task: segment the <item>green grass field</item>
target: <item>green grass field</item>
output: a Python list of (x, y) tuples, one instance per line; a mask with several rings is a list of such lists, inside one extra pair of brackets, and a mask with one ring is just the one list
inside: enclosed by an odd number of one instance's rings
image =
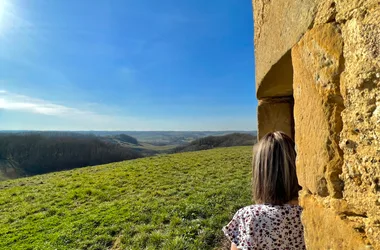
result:
[(37, 176), (9, 181), (0, 182), (0, 249), (165, 249), (219, 249), (223, 236), (221, 229), (231, 218), (238, 208), (250, 204), (251, 194), (250, 186), (251, 172), (250, 166), (251, 158), (251, 147), (233, 147), (186, 153), (158, 156)]

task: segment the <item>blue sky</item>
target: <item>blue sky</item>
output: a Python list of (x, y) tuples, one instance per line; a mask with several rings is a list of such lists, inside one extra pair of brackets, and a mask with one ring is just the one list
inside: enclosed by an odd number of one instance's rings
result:
[(215, 1), (193, 0), (64, 0), (0, 0), (0, 129), (29, 130), (256, 130), (256, 111), (257, 101), (255, 97), (253, 46), (253, 28), (251, 0), (221, 0)]

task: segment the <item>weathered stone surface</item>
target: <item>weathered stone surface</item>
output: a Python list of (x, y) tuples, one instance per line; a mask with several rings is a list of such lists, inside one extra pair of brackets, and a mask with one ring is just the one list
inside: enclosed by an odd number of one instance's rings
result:
[(378, 7), (380, 2), (379, 0), (336, 0), (336, 12), (337, 10), (336, 20), (341, 23), (344, 23), (345, 21), (353, 19), (356, 16), (364, 16), (368, 14), (370, 12)]
[[(258, 98), (273, 96), (286, 96), (291, 94), (291, 88), (277, 88), (276, 85), (285, 83), (282, 81), (276, 81), (274, 82), (270, 79), (275, 78), (280, 74), (285, 73), (283, 78), (288, 77), (287, 73), (292, 73), (285, 70), (281, 70), (282, 66), (273, 67), (292, 47), (302, 36), (307, 30), (312, 23), (315, 15), (316, 10), (317, 0), (295, 0), (291, 1), (285, 0), (278, 0), (274, 1), (268, 0), (253, 0), (254, 17), (255, 25), (255, 35), (254, 37), (256, 65), (256, 78), (257, 94)], [(269, 75), (269, 79), (263, 80), (266, 75)], [(291, 64), (285, 63), (284, 66), (287, 67)], [(267, 90), (272, 88), (274, 91)], [(285, 56), (284, 60), (288, 59)]]
[(342, 57), (343, 45), (339, 28), (334, 24), (330, 23), (318, 26), (307, 32), (300, 42), (293, 48), (292, 53), (294, 72), (294, 101), (295, 137), (298, 150), (297, 161), (297, 173), (301, 186), (313, 193), (324, 197), (330, 195), (337, 198), (342, 196), (342, 183), (338, 177), (341, 172), (342, 160), (342, 152), (339, 147), (339, 134), (342, 128), (342, 123), (340, 115), (343, 108), (343, 104), (339, 88), (339, 76), (342, 69)]
[(318, 250), (334, 249), (339, 250), (368, 250), (373, 248), (369, 248), (359, 233), (346, 222), (330, 208), (326, 208), (321, 202), (312, 195), (303, 192), (301, 196), (301, 206), (303, 207), (302, 220), (304, 222), (305, 238), (305, 242), (307, 246), (307, 249)]
[(314, 22), (314, 27), (320, 25), (320, 24), (324, 24), (329, 22), (333, 22), (335, 20), (337, 12), (336, 9), (336, 0), (324, 0), (319, 2), (318, 1), (317, 12)]
[[(258, 110), (259, 137), (270, 131), (281, 129), (293, 132), (292, 108), (289, 103), (270, 103), (282, 96), (294, 96), (294, 128), (298, 154), (297, 161), (297, 172), (300, 183), (303, 187), (303, 194), (299, 200), (304, 208), (303, 221), (306, 231), (305, 235), (308, 249), (380, 249), (380, 7), (380, 0), (290, 0), (254, 0), (256, 73), (257, 98), (261, 99)], [(292, 62), (293, 74), (291, 70), (290, 57)]]
[(358, 220), (362, 225), (362, 231), (376, 250), (380, 248), (380, 124), (380, 9), (380, 5), (375, 9), (368, 9), (364, 15), (360, 12), (353, 13), (350, 18), (342, 27), (344, 42), (345, 69), (341, 79), (341, 89), (344, 99), (345, 109), (342, 114), (343, 124), (340, 145), (344, 152), (344, 161), (342, 177), (345, 183), (344, 197), (349, 205), (356, 208), (359, 216)]
[(334, 22), (343, 23), (351, 19), (356, 16), (363, 16), (375, 9), (379, 6), (380, 2), (379, 0), (324, 0), (322, 1), (318, 1), (317, 12), (314, 22), (314, 26), (330, 22)]
[(272, 99), (267, 99), (259, 101), (258, 112), (258, 140), (262, 137), (267, 133), (275, 131), (282, 131), (289, 135), (289, 136), (293, 137), (293, 116), (292, 112), (293, 106), (293, 98), (274, 98)]
[(273, 65), (270, 71), (264, 78), (261, 85), (257, 90), (257, 98), (280, 97), (287, 96), (291, 96), (293, 93), (293, 88), (292, 84), (293, 80), (293, 71), (291, 59), (291, 55), (290, 50), (274, 65)]

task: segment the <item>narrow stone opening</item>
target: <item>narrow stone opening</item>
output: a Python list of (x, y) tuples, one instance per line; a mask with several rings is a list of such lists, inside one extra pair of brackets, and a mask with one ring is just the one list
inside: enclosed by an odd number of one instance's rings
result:
[(294, 123), (293, 110), (294, 106), (293, 91), (293, 71), (291, 55), (291, 51), (290, 50), (282, 56), (278, 62), (273, 65), (260, 84), (257, 89), (257, 98), (259, 99), (258, 114), (258, 137), (259, 139), (267, 133), (275, 131), (283, 131), (294, 139)]

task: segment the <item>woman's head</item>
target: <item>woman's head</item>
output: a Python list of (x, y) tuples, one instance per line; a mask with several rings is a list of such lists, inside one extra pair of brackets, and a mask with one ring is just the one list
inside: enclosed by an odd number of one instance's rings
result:
[(283, 132), (273, 132), (265, 135), (254, 148), (253, 155), (253, 195), (254, 199), (257, 203), (284, 204), (298, 197), (298, 192), (300, 188), (296, 174), (295, 161), (296, 158), (295, 145), (292, 139)]

